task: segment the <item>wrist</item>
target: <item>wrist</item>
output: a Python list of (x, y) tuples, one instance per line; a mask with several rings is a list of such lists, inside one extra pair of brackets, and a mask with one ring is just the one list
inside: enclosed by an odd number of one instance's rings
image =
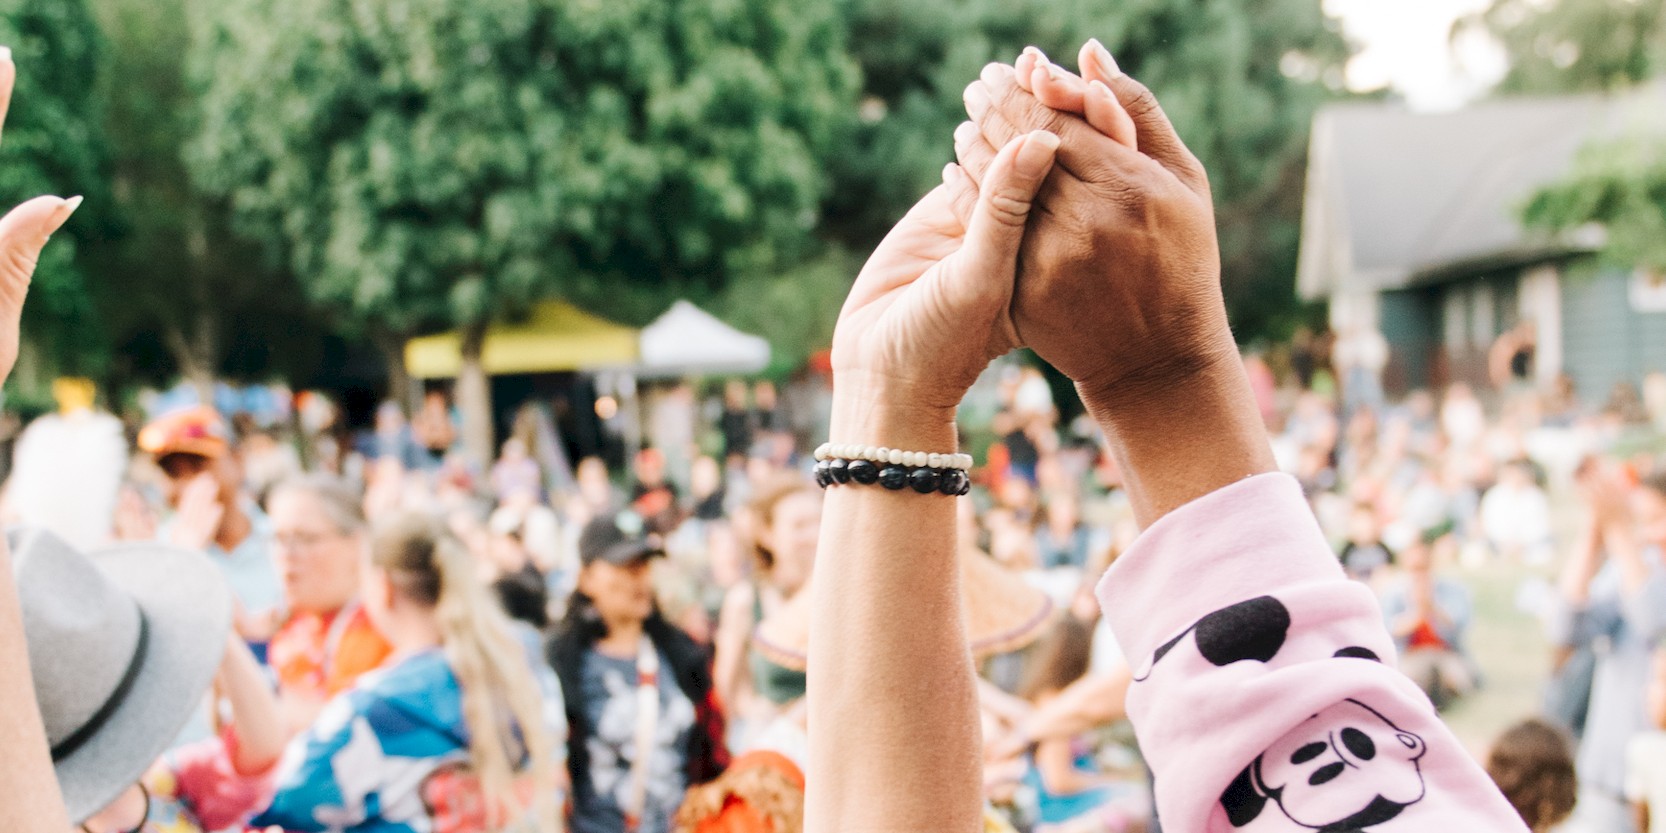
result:
[(1077, 380), (1076, 388), (1089, 414), (1101, 423), (1119, 419), (1126, 421), (1140, 418), (1143, 412), (1160, 413), (1187, 409), (1189, 399), (1199, 391), (1223, 390), (1231, 386), (1242, 373), (1241, 357), (1229, 330), (1223, 325), (1211, 336), (1199, 339), (1190, 347), (1169, 352), (1163, 359), (1149, 363), (1135, 371), (1102, 378)]
[(1168, 366), (1171, 374), (1160, 386), (1078, 387), (1089, 410), (1104, 432), (1109, 449), (1124, 470), (1137, 522), (1144, 528), (1171, 510), (1247, 477), (1276, 470), (1266, 430), (1236, 349), (1228, 342), (1227, 348), (1201, 351)]
[(935, 453), (945, 453), (958, 451), (958, 435), (955, 423), (956, 409), (915, 398), (907, 385), (866, 374), (839, 373), (835, 377), (829, 441), (839, 443), (853, 443)]

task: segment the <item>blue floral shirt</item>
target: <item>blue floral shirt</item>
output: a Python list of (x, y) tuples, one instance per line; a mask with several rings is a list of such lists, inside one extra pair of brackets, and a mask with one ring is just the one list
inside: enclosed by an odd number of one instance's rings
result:
[[(428, 781), (448, 765), (467, 761), (467, 737), (458, 682), (442, 650), (434, 649), (407, 657), (396, 665), (366, 674), (354, 688), (333, 699), (312, 727), (290, 744), (279, 766), (277, 793), (270, 807), (251, 823), (257, 829), (273, 825), (298, 833), (445, 833), (435, 827), (426, 799)], [(529, 658), (543, 693), (546, 728), (564, 743), (566, 730), (563, 700), (555, 674), (543, 663)]]

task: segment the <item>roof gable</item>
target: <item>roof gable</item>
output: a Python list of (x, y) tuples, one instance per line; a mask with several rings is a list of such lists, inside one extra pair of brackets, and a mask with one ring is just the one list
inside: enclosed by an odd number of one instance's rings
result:
[(1535, 254), (1565, 253), (1575, 247), (1524, 232), (1516, 218), (1516, 210), (1533, 191), (1566, 175), (1580, 148), (1592, 139), (1639, 129), (1665, 132), (1666, 87), (1656, 85), (1619, 97), (1584, 96), (1503, 99), (1448, 113), (1412, 113), (1397, 105), (1345, 103), (1324, 108), (1314, 120), (1297, 287), (1305, 298), (1327, 296), (1343, 285), (1370, 291), (1402, 287), (1460, 264)]

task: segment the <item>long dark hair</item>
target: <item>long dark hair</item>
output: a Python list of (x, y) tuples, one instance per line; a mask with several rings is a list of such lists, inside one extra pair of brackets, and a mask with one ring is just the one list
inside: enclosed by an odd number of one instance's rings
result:
[(1030, 667), (1018, 692), (1020, 697), (1033, 701), (1041, 696), (1059, 692), (1085, 675), (1090, 667), (1093, 633), (1090, 627), (1073, 616), (1065, 615), (1044, 636), (1035, 649)]
[[(596, 609), (594, 600), (581, 590), (575, 588), (570, 595), (565, 614), (554, 626), (554, 636), (575, 640), (580, 644), (587, 647), (608, 636), (607, 626)], [(644, 631), (656, 645), (665, 645), (675, 628), (664, 616), (656, 599), (652, 604), (649, 615), (644, 621)]]

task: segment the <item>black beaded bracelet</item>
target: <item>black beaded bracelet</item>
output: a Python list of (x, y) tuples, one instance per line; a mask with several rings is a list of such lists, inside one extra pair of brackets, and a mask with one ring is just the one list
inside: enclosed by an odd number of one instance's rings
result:
[(938, 493), (949, 496), (966, 495), (970, 490), (970, 481), (965, 471), (959, 468), (942, 468), (925, 466), (883, 465), (861, 459), (849, 460), (834, 458), (817, 463), (814, 470), (815, 482), (824, 489), (834, 485), (879, 485), (888, 490), (897, 491), (909, 488), (920, 494)]

